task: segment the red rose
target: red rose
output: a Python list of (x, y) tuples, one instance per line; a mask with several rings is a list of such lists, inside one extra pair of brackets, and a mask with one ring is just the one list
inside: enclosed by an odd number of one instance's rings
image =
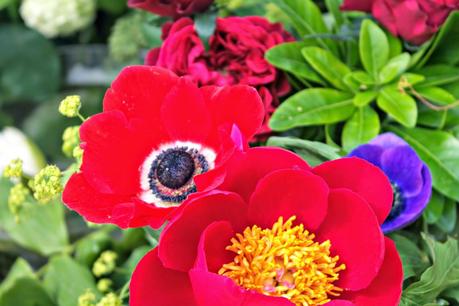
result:
[(254, 89), (243, 85), (222, 88), (210, 86), (198, 89), (195, 84), (159, 67), (135, 66), (124, 69), (105, 94), (103, 113), (95, 115), (83, 123), (80, 132), (84, 154), (80, 171), (71, 177), (64, 190), (63, 200), (69, 208), (78, 212), (89, 221), (99, 223), (112, 223), (124, 228), (150, 225), (158, 228), (187, 196), (195, 191), (194, 177), (220, 166), (234, 152), (235, 146), (244, 146), (244, 139), (250, 139), (260, 127), (264, 116), (260, 97)]
[(228, 162), (226, 167), (217, 169), (199, 177), (196, 182), (199, 191), (215, 190), (197, 194), (183, 205), (180, 211), (162, 233), (160, 245), (143, 258), (134, 272), (131, 282), (131, 306), (155, 305), (160, 306), (184, 305), (191, 306), (239, 306), (243, 305), (264, 306), (326, 305), (331, 306), (398, 306), (402, 290), (403, 274), (400, 258), (393, 242), (384, 236), (380, 227), (390, 212), (392, 201), (392, 189), (387, 177), (376, 167), (358, 158), (347, 158), (325, 163), (312, 169), (295, 154), (279, 149), (264, 147), (236, 153)]
[(268, 122), (271, 115), (279, 104), (279, 97), (286, 95), (290, 90), (290, 86), (284, 73), (277, 70), (265, 60), (264, 55), (267, 50), (281, 43), (294, 40), (292, 36), (284, 30), (280, 24), (273, 24), (261, 17), (229, 17), (217, 19), (216, 30), (209, 43), (210, 47), (209, 52), (205, 52), (205, 48), (194, 28), (193, 20), (189, 19), (180, 19), (172, 25), (168, 24), (164, 29), (164, 42), (161, 48), (151, 50), (146, 59), (146, 65), (154, 65), (171, 69), (180, 76), (188, 76), (200, 85), (226, 85), (243, 84), (256, 87), (263, 99), (266, 112), (265, 122), (258, 134), (263, 134), (269, 132)]
[(143, 9), (158, 15), (165, 16), (170, 16), (174, 17), (187, 16), (206, 10), (213, 2), (213, 0), (128, 0), (128, 7)]
[(371, 11), (375, 18), (385, 26), (390, 32), (396, 36), (400, 36), (411, 43), (420, 45), (431, 38), (445, 21), (452, 11), (459, 9), (459, 0), (380, 0), (364, 1), (346, 0), (343, 5), (343, 9), (352, 10), (356, 10)]

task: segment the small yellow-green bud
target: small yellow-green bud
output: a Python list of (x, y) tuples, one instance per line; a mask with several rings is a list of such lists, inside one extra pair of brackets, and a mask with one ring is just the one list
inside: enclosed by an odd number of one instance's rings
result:
[(111, 280), (107, 278), (102, 278), (104, 279), (100, 279), (97, 284), (97, 288), (100, 292), (105, 293), (109, 292), (113, 284), (112, 280)]
[(72, 96), (68, 96), (63, 100), (61, 102), (59, 108), (59, 112), (63, 115), (70, 118), (77, 117), (79, 113), (79, 111), (81, 107), (81, 101), (80, 96), (74, 95)]
[(78, 306), (95, 306), (96, 298), (96, 296), (89, 288), (85, 293), (79, 296), (78, 301)]
[(12, 160), (5, 168), (3, 174), (4, 177), (9, 178), (21, 178), (23, 173), (23, 161), (20, 159), (14, 159), (16, 160)]
[(15, 217), (17, 223), (19, 220), (19, 213), (26, 199), (29, 194), (29, 189), (21, 183), (19, 183), (10, 189), (10, 191), (8, 199), (8, 205), (9, 209), (11, 212)]
[(33, 195), (35, 199), (41, 203), (47, 203), (59, 195), (63, 190), (62, 178), (62, 174), (60, 170), (57, 166), (49, 165), (44, 168), (35, 176), (33, 180), (29, 181), (29, 185), (33, 191)]
[(73, 126), (65, 129), (65, 130), (62, 137), (63, 141), (62, 150), (65, 155), (69, 157), (72, 157), (75, 148), (79, 147), (80, 140), (79, 135), (79, 126)]
[(78, 146), (73, 149), (73, 154), (72, 154), (75, 159), (79, 160), (83, 157), (83, 153), (84, 153), (83, 149), (80, 149), (82, 148)]
[(109, 293), (102, 298), (96, 306), (122, 306), (122, 302), (120, 298), (115, 294), (113, 293)]
[(109, 274), (113, 272), (116, 266), (117, 255), (115, 252), (108, 250), (109, 251), (104, 251), (100, 256), (95, 262), (92, 270), (94, 275), (98, 277)]

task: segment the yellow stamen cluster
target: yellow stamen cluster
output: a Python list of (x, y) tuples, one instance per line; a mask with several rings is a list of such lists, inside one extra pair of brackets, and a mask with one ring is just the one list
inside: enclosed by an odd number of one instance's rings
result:
[(308, 232), (302, 224), (294, 226), (295, 217), (289, 218), (285, 223), (281, 216), (271, 229), (262, 229), (256, 226), (246, 228), (242, 234), (238, 234), (231, 241), (232, 245), (226, 249), (236, 254), (232, 263), (226, 264), (220, 269), (219, 274), (231, 278), (241, 287), (271, 296), (288, 298), (294, 304), (300, 306), (313, 306), (327, 304), (333, 297), (337, 297), (344, 291), (333, 283), (339, 279), (339, 272), (345, 270), (345, 264), (338, 264), (339, 256), (332, 257), (330, 253), (331, 244), (328, 240), (321, 243), (315, 241), (315, 235)]
[(61, 102), (59, 106), (59, 112), (63, 115), (71, 118), (76, 117), (79, 115), (79, 111), (81, 107), (81, 101), (80, 96), (74, 95), (72, 96), (68, 96), (63, 100)]

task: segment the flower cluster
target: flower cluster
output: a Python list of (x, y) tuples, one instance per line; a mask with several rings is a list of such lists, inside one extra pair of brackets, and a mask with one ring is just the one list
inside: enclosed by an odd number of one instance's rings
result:
[(261, 17), (228, 17), (217, 19), (214, 35), (209, 39), (209, 50), (206, 51), (204, 44), (196, 32), (194, 22), (188, 18), (182, 18), (173, 23), (166, 24), (163, 29), (163, 45), (150, 51), (146, 59), (146, 64), (159, 66), (170, 69), (179, 75), (188, 77), (200, 85), (223, 85), (246, 84), (256, 88), (263, 100), (265, 111), (265, 119), (262, 129), (258, 131), (258, 135), (270, 132), (268, 124), (269, 118), (279, 104), (279, 98), (287, 94), (290, 90), (290, 86), (284, 73), (279, 71), (267, 62), (264, 57), (265, 52), (276, 45), (295, 40), (292, 36), (284, 30), (281, 24), (274, 24)]

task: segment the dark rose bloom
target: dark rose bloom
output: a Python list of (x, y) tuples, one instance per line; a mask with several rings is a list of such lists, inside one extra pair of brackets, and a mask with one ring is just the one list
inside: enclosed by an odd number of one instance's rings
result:
[(265, 52), (274, 46), (295, 39), (278, 24), (274, 24), (261, 17), (229, 17), (217, 19), (216, 31), (209, 41), (210, 50), (206, 53), (204, 45), (195, 30), (193, 21), (188, 18), (183, 18), (172, 24), (166, 24), (163, 29), (163, 36), (164, 42), (161, 48), (151, 50), (147, 56), (146, 65), (154, 65), (170, 69), (181, 76), (188, 76), (200, 85), (221, 85), (241, 84), (253, 86), (258, 90), (263, 99), (266, 112), (265, 123), (258, 133), (259, 136), (270, 132), (268, 125), (269, 118), (279, 104), (279, 98), (285, 95), (291, 90), (285, 74), (277, 70), (264, 59)]
[(346, 10), (358, 10), (371, 12), (377, 20), (383, 24), (393, 35), (400, 36), (411, 43), (419, 45), (430, 39), (438, 30), (452, 11), (459, 9), (459, 0), (366, 0), (362, 1), (350, 0), (345, 0), (342, 8)]
[(176, 17), (192, 15), (192, 14), (206, 10), (213, 2), (213, 0), (129, 0), (128, 5), (129, 7), (142, 9), (163, 16), (169, 16)]

